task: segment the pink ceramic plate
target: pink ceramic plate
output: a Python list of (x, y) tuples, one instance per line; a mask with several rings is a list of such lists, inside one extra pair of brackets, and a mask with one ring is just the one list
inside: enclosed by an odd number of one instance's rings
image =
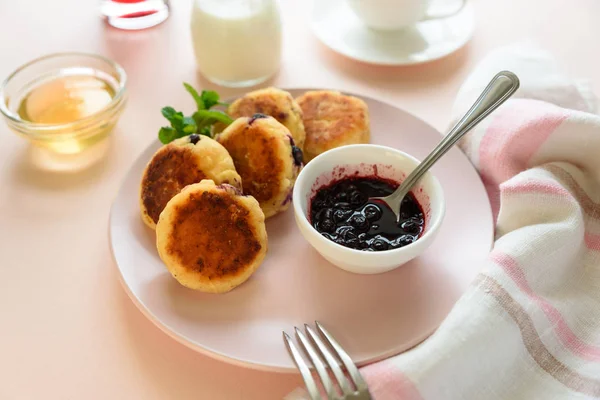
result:
[[(455, 147), (433, 167), (433, 171), (443, 186), (447, 203), (446, 216), (437, 239), (421, 257), (393, 271), (377, 275), (359, 275), (346, 272), (328, 263), (303, 239), (295, 224), (293, 209), (267, 220), (269, 251), (264, 263), (247, 282), (227, 294), (219, 295), (199, 293), (182, 287), (172, 278), (157, 255), (154, 232), (144, 225), (139, 214), (138, 196), (139, 182), (145, 165), (160, 145), (157, 140), (135, 161), (120, 190), (111, 211), (110, 230), (112, 249), (126, 291), (144, 314), (170, 336), (193, 349), (236, 364), (272, 371), (296, 371), (282, 340), (282, 331), (293, 332), (293, 328), (317, 320), (325, 325), (360, 365), (397, 354), (419, 343), (434, 331), (478, 272), (491, 247), (493, 239), (493, 224), (490, 206), (481, 180), (466, 156)], [(395, 147), (421, 159), (440, 141), (440, 134), (425, 122), (391, 105), (360, 95), (367, 103), (370, 110), (373, 143)], [(295, 97), (304, 90), (290, 90)]]

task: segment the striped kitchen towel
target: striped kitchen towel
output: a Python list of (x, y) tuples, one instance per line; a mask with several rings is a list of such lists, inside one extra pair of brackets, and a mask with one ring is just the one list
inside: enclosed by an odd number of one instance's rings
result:
[(520, 77), (521, 87), (515, 95), (464, 138), (460, 145), (479, 171), (488, 191), (496, 220), (496, 243), (475, 282), (461, 298), (438, 330), (426, 341), (412, 350), (361, 369), (376, 400), (528, 399), (600, 399), (600, 116), (596, 115), (596, 100), (586, 82), (573, 81), (563, 76), (547, 54), (533, 45), (525, 44), (495, 50), (483, 61), (460, 89), (454, 109), (457, 118), (465, 112), (496, 72), (510, 69)]

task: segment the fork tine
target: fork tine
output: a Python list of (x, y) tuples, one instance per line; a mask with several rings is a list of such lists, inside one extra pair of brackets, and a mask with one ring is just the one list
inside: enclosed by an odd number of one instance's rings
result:
[(326, 329), (317, 321), (315, 322), (317, 329), (326, 339), (342, 361), (358, 390), (367, 390), (367, 385), (354, 363), (348, 354)]
[(330, 377), (320, 357), (314, 349), (304, 334), (296, 327), (295, 330), (297, 336), (305, 351), (315, 368), (319, 376), (324, 387), (328, 398), (333, 398), (334, 394), (335, 396), (333, 382)]
[(307, 389), (312, 400), (320, 400), (321, 396), (318, 388), (313, 378), (309, 368), (303, 359), (299, 351), (296, 347), (291, 340), (290, 336), (285, 332), (283, 332), (284, 341), (295, 363), (298, 368), (305, 383)]
[(333, 373), (337, 380), (344, 395), (348, 395), (354, 392), (340, 367), (339, 368), (338, 362), (327, 348), (327, 347), (314, 331), (309, 325), (305, 324), (305, 328), (309, 336), (319, 349)]

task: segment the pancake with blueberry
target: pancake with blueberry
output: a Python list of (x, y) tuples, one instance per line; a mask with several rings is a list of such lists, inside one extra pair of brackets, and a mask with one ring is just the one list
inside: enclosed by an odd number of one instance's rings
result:
[(370, 122), (368, 108), (364, 101), (356, 97), (345, 95), (336, 91), (309, 91), (296, 99), (303, 113), (303, 119), (306, 135), (306, 140), (304, 146), (304, 161), (308, 162), (320, 154), (328, 150), (345, 145), (370, 143)]
[(218, 184), (227, 183), (241, 190), (242, 185), (240, 176), (236, 171), (232, 159), (225, 148), (216, 141), (206, 136), (193, 134), (176, 140), (160, 148), (154, 155), (147, 165), (142, 178), (140, 192), (140, 206), (142, 219), (150, 227), (154, 229), (161, 213), (171, 198), (177, 194), (188, 185), (199, 182), (204, 179), (210, 179)]
[(250, 117), (257, 113), (272, 116), (285, 126), (290, 132), (294, 141), (296, 146), (303, 150), (305, 139), (305, 131), (302, 116), (302, 111), (299, 106), (290, 93), (274, 87), (271, 87), (250, 92), (233, 102), (228, 108), (228, 114), (233, 118), (246, 117)]
[(212, 180), (204, 180), (199, 183), (188, 185), (169, 201), (161, 214), (156, 228), (157, 248), (160, 257), (173, 277), (183, 286), (199, 291), (213, 293), (222, 293), (227, 292), (245, 282), (257, 269), (264, 259), (268, 245), (263, 213), (257, 201), (250, 196), (243, 196), (238, 189), (228, 184), (216, 185)]
[(236, 169), (242, 179), (244, 194), (251, 195), (258, 201), (263, 212), (267, 218), (287, 209), (291, 202), (292, 190), (297, 176), (302, 166), (302, 152), (291, 139), (289, 130), (274, 118), (261, 114), (256, 114), (252, 117), (242, 117), (237, 119), (216, 138), (227, 150), (231, 156)]

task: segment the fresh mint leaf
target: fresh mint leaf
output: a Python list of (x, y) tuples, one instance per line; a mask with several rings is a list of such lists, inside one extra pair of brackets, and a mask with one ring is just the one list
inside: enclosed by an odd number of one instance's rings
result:
[(198, 128), (195, 120), (191, 117), (185, 117), (183, 120), (184, 125), (183, 128), (183, 132), (187, 134), (191, 134), (196, 132)]
[(160, 128), (158, 136), (161, 143), (165, 144), (169, 143), (177, 138), (177, 131), (171, 127), (162, 127)]
[(198, 94), (197, 90), (187, 83), (183, 84), (185, 88), (191, 95), (196, 103), (197, 107), (198, 110), (202, 110), (210, 108), (206, 104), (204, 100), (201, 95)]
[(199, 129), (198, 133), (205, 136), (212, 137), (211, 127), (210, 126), (206, 126), (200, 129)]
[(210, 110), (210, 108), (216, 105), (226, 106), (229, 104), (219, 102), (219, 94), (214, 91), (204, 91), (200, 94), (188, 83), (183, 84), (196, 103), (197, 111), (190, 116), (186, 116), (181, 112), (176, 110), (172, 107), (164, 107), (161, 111), (162, 115), (170, 122), (171, 127), (162, 127), (159, 131), (159, 138), (162, 143), (166, 144), (176, 139), (196, 133), (207, 136), (212, 137), (212, 126), (216, 123), (220, 123), (227, 126), (233, 122), (232, 118), (224, 112), (219, 110)]
[(205, 106), (205, 109), (208, 110), (214, 106), (215, 105), (219, 104), (219, 96), (217, 92), (213, 91), (209, 91), (203, 90), (201, 94), (201, 98)]
[(172, 107), (163, 107), (161, 111), (162, 115), (168, 120), (171, 121), (176, 113), (176, 110)]
[(184, 127), (184, 116), (182, 112), (179, 112), (175, 113), (170, 121), (171, 122), (171, 126), (178, 131), (183, 131)]
[(222, 111), (216, 110), (198, 110), (193, 114), (193, 118), (194, 118), (198, 126), (201, 127), (214, 124), (216, 122), (220, 122), (228, 125), (232, 123), (233, 119), (228, 115)]

